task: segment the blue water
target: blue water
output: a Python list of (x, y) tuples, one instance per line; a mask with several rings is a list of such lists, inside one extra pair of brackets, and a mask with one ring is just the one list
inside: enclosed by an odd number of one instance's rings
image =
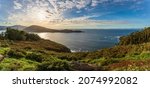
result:
[(39, 36), (45, 39), (47, 39), (57, 42), (66, 46), (71, 49), (72, 52), (80, 52), (93, 51), (98, 50), (104, 48), (108, 48), (113, 46), (117, 44), (119, 41), (120, 36), (127, 35), (138, 30), (133, 29), (123, 29), (117, 30), (119, 29), (114, 30), (116, 29), (102, 30), (87, 30), (83, 29), (85, 30), (81, 30), (85, 32), (81, 33), (38, 33)]

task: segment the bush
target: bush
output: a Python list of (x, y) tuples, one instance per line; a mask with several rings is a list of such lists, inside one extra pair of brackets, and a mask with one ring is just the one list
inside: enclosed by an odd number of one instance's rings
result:
[(9, 28), (8, 27), (5, 33), (5, 37), (10, 40), (26, 40), (26, 35), (25, 37), (26, 33), (26, 32), (13, 29)]
[(0, 66), (0, 70), (5, 71), (32, 71), (36, 70), (39, 63), (37, 62), (33, 62), (35, 61), (28, 60), (24, 58), (19, 59), (11, 58), (6, 58), (1, 62)]
[(66, 71), (67, 69), (67, 71), (71, 70), (70, 67), (69, 63), (67, 61), (58, 59), (54, 59), (56, 60), (45, 61), (41, 63), (38, 67), (38, 70), (41, 71)]
[(4, 39), (2, 38), (4, 37), (6, 39), (13, 40), (24, 41), (25, 40), (36, 41), (42, 39), (36, 34), (31, 34), (24, 31), (20, 31), (15, 29), (7, 28), (6, 32), (4, 33), (6, 34), (2, 33), (4, 34), (0, 34), (0, 38)]
[(44, 58), (45, 57), (40, 54), (32, 53), (30, 53), (26, 55), (26, 58), (34, 61), (41, 62), (42, 62), (42, 61)]
[(77, 61), (82, 59), (86, 57), (87, 53), (82, 53), (84, 52), (80, 53), (82, 52), (78, 53), (61, 53), (54, 56), (58, 56), (57, 57), (63, 60), (73, 61)]
[(1, 42), (0, 41), (0, 46), (3, 47), (8, 47), (9, 46), (9, 42), (5, 40)]
[(41, 39), (37, 34), (27, 34), (26, 36), (26, 40), (33, 41), (37, 41)]
[(17, 58), (17, 59), (25, 57), (25, 53), (23, 51), (11, 50), (9, 51), (8, 51), (7, 55), (10, 57)]
[(125, 36), (120, 37), (120, 40), (119, 45), (126, 45), (139, 44), (150, 42), (150, 27), (146, 28), (144, 30), (135, 32), (130, 34), (131, 35)]
[(7, 52), (11, 49), (9, 48), (0, 47), (0, 54), (4, 55), (8, 53)]
[(3, 31), (0, 35), (0, 40), (4, 40), (5, 38), (5, 33)]

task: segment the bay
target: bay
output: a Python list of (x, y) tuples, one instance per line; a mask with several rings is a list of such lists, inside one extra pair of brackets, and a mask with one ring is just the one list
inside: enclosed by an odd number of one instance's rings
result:
[(71, 49), (72, 52), (82, 52), (93, 51), (105, 48), (109, 48), (114, 46), (119, 42), (119, 38), (122, 36), (127, 35), (133, 32), (138, 31), (138, 29), (109, 29), (105, 30), (107, 29), (99, 29), (101, 30), (93, 29), (84, 29), (80, 31), (85, 31), (81, 33), (45, 33), (47, 32), (43, 33), (38, 33), (38, 35), (42, 38), (46, 39), (51, 40), (64, 45)]

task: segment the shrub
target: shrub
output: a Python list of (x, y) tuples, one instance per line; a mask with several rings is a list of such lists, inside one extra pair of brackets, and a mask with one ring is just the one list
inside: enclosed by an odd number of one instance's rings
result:
[(0, 54), (4, 54), (2, 55), (7, 54), (7, 52), (11, 49), (9, 48), (0, 47)]
[(30, 53), (26, 55), (26, 58), (34, 61), (41, 62), (42, 62), (42, 61), (44, 58), (45, 57), (40, 54), (34, 53)]
[(38, 67), (38, 70), (43, 71), (62, 71), (71, 70), (70, 67), (69, 63), (66, 61), (65, 60), (55, 59), (56, 60), (51, 60), (42, 62)]
[(26, 33), (26, 32), (13, 29), (9, 28), (8, 27), (5, 33), (5, 37), (10, 40), (26, 40), (26, 35), (25, 37)]
[(7, 28), (6, 32), (4, 33), (6, 34), (2, 33), (4, 34), (0, 34), (0, 40), (2, 38), (3, 40), (3, 36), (5, 39), (13, 40), (24, 41), (25, 40), (36, 41), (42, 39), (36, 34), (31, 34), (24, 31), (20, 31), (15, 29)]
[(8, 51), (7, 55), (10, 57), (17, 58), (17, 59), (25, 57), (25, 53), (21, 51), (13, 50), (9, 50), (11, 51)]
[(9, 42), (7, 41), (2, 41), (1, 43), (0, 41), (0, 46), (3, 47), (8, 47), (9, 46)]
[(82, 53), (84, 52), (80, 53), (61, 53), (54, 56), (56, 56), (61, 59), (71, 61), (77, 61), (82, 59), (86, 57), (87, 53)]
[(5, 33), (3, 31), (0, 35), (0, 40), (4, 40), (5, 38)]
[(19, 59), (11, 58), (6, 58), (1, 62), (0, 66), (0, 70), (5, 71), (32, 71), (36, 70), (39, 63), (34, 61), (28, 60), (24, 58)]
[(120, 37), (120, 40), (119, 45), (126, 45), (139, 44), (150, 42), (150, 27), (146, 28), (144, 30), (135, 32), (130, 34), (131, 35), (125, 36)]
[(41, 39), (37, 34), (26, 34), (26, 40), (33, 41), (37, 41)]

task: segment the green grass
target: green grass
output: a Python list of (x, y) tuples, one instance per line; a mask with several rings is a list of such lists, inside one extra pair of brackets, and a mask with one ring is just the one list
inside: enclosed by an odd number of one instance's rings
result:
[(36, 70), (39, 63), (37, 62), (33, 62), (35, 61), (28, 60), (24, 58), (19, 59), (11, 58), (5, 58), (0, 64), (0, 70), (5, 71), (32, 71)]
[(141, 66), (131, 66), (133, 65), (126, 67), (119, 67), (115, 69), (112, 70), (116, 71), (150, 71), (150, 66), (146, 65), (139, 67)]
[(0, 47), (0, 54), (5, 54), (6, 52), (10, 50), (10, 48), (9, 47), (5, 48), (4, 47)]

